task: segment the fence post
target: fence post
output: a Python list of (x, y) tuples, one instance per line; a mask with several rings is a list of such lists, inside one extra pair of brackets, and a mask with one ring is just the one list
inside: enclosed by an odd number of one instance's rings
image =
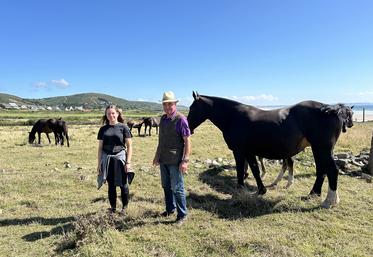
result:
[(372, 134), (371, 145), (369, 159), (368, 166), (369, 172), (372, 176), (373, 174), (373, 132), (372, 130)]
[(363, 118), (362, 122), (365, 122), (365, 108), (363, 108)]

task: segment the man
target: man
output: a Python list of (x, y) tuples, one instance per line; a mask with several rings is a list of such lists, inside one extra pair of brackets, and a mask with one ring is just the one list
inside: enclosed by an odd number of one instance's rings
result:
[(178, 101), (173, 92), (169, 91), (163, 94), (162, 103), (165, 114), (161, 118), (159, 128), (159, 141), (155, 156), (153, 160), (153, 165), (160, 165), (161, 177), (162, 186), (164, 190), (166, 210), (160, 215), (166, 217), (172, 215), (177, 211), (176, 223), (181, 224), (185, 221), (187, 215), (186, 198), (184, 188), (184, 180), (183, 175), (187, 173), (190, 150), (191, 152), (190, 131), (186, 117), (177, 111), (176, 104)]

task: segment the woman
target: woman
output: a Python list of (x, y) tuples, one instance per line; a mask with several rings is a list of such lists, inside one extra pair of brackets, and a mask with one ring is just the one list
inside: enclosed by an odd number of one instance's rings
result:
[(99, 130), (97, 138), (99, 143), (98, 146), (98, 164), (97, 168), (99, 176), (99, 189), (106, 180), (108, 183), (108, 196), (111, 207), (109, 210), (111, 214), (116, 212), (116, 201), (117, 197), (116, 188), (118, 185), (121, 189), (122, 207), (121, 213), (124, 214), (129, 201), (129, 184), (134, 176), (131, 170), (132, 146), (132, 135), (128, 127), (123, 123), (124, 121), (122, 111), (113, 105), (109, 105), (106, 109), (102, 119), (103, 126)]

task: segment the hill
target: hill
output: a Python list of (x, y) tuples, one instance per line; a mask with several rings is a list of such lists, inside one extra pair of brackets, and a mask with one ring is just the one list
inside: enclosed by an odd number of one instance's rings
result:
[[(67, 96), (62, 96), (45, 98), (37, 99), (31, 99), (21, 98), (17, 96), (6, 94), (0, 93), (0, 104), (4, 104), (15, 103), (19, 106), (24, 105), (34, 105), (48, 107), (46, 106), (54, 107), (58, 107), (61, 109), (72, 107), (83, 107), (83, 109), (101, 109), (106, 107), (107, 105), (112, 104), (119, 106), (121, 108), (128, 110), (155, 111), (162, 111), (162, 106), (160, 103), (137, 101), (131, 101), (116, 97), (104, 94), (94, 93), (86, 93), (78, 94)], [(180, 106), (179, 109), (184, 110), (188, 108), (184, 106)]]

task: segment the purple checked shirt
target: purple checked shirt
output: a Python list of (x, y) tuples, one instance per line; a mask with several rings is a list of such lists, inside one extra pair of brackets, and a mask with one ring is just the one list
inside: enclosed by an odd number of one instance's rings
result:
[[(191, 135), (191, 133), (189, 127), (188, 122), (185, 116), (182, 116), (178, 122), (176, 124), (176, 129), (177, 133), (182, 135), (182, 137), (188, 136), (187, 137)], [(166, 116), (167, 117), (163, 118), (161, 122), (165, 122), (166, 125), (168, 123), (172, 120)], [(172, 118), (175, 117), (176, 113), (175, 111), (172, 115)]]

